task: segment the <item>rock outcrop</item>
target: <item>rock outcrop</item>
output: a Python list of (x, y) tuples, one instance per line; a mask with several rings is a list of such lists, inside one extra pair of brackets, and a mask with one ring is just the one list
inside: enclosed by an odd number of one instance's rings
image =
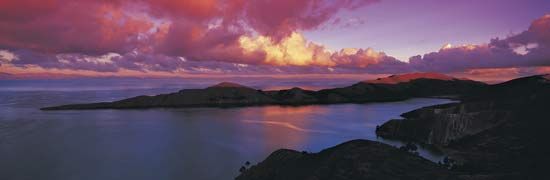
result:
[(273, 152), (270, 156), (260, 163), (244, 171), (236, 180), (303, 180), (307, 179), (326, 180), (375, 179), (447, 179), (453, 174), (446, 169), (430, 161), (402, 150), (377, 142), (365, 140), (353, 140), (322, 151), (318, 153), (313, 153), (299, 152), (292, 150), (283, 149)]
[(376, 132), (380, 137), (408, 141), (412, 141), (439, 146), (443, 150), (453, 159), (457, 160), (459, 165), (454, 168), (463, 171), (491, 174), (500, 173), (515, 173), (525, 177), (539, 177), (543, 175), (546, 163), (550, 158), (546, 137), (550, 137), (550, 132), (545, 128), (550, 126), (550, 81), (544, 76), (531, 76), (510, 81), (492, 86), (488, 88), (463, 98), (463, 102), (422, 108), (403, 114), (404, 120), (392, 120), (379, 127)]
[(510, 112), (499, 108), (494, 102), (474, 102), (470, 103), (457, 103), (433, 106), (419, 109), (401, 115), (406, 119), (396, 119), (388, 121), (377, 129), (377, 135), (389, 139), (395, 139), (419, 142), (425, 144), (431, 144), (441, 146), (446, 145), (454, 140), (470, 135), (476, 134), (485, 130), (496, 126), (510, 119), (512, 115)]
[[(140, 96), (113, 102), (107, 102), (84, 104), (76, 104), (57, 106), (42, 108), (42, 110), (90, 109), (118, 109), (141, 108), (168, 107), (217, 107), (240, 106), (265, 105), (293, 105), (316, 104), (349, 103), (358, 103), (388, 101), (397, 101), (415, 97), (462, 95), (485, 88), (485, 84), (476, 81), (464, 80), (453, 78), (445, 79), (437, 78), (431, 79), (431, 76), (421, 76), (415, 75), (416, 79), (412, 79), (407, 75), (390, 76), (389, 78), (398, 78), (401, 76), (406, 76), (407, 81), (392, 84), (364, 82), (360, 82), (348, 87), (319, 90), (320, 91), (311, 91), (298, 88), (294, 88), (286, 90), (272, 91), (264, 91), (255, 89), (234, 83), (225, 82), (203, 89), (185, 89), (175, 93), (157, 95), (155, 96)], [(436, 76), (432, 74), (432, 76), (438, 77), (443, 75)]]

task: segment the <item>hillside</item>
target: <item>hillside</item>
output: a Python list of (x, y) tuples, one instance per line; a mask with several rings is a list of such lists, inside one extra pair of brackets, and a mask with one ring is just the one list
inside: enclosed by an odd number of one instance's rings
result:
[[(486, 87), (486, 85), (475, 81), (452, 78), (445, 79), (414, 75), (415, 78), (409, 78), (413, 75), (403, 74), (405, 75), (395, 75), (387, 78), (409, 79), (408, 81), (391, 84), (363, 81), (347, 87), (328, 89), (313, 91), (296, 88), (286, 90), (272, 91), (266, 91), (258, 90), (235, 83), (225, 82), (203, 89), (185, 89), (175, 93), (157, 95), (155, 96), (140, 96), (113, 102), (107, 102), (65, 105), (42, 108), (44, 110), (87, 109), (119, 109), (142, 108), (169, 107), (181, 108), (182, 107), (222, 107), (241, 106), (264, 105), (293, 105), (316, 104), (353, 103), (379, 102), (382, 101), (398, 101), (416, 97), (454, 97), (467, 94), (473, 91), (478, 91)], [(437, 75), (429, 74), (435, 77), (446, 76), (444, 75)]]

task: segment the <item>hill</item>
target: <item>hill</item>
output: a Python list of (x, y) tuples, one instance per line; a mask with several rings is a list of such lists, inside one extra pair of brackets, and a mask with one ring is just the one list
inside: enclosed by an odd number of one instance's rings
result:
[(408, 81), (390, 84), (363, 81), (347, 87), (327, 89), (316, 91), (311, 91), (297, 88), (275, 91), (266, 91), (258, 90), (235, 83), (225, 82), (203, 89), (185, 89), (175, 93), (157, 95), (155, 96), (140, 96), (113, 102), (106, 102), (82, 104), (73, 104), (41, 108), (45, 110), (90, 109), (120, 109), (143, 108), (168, 107), (180, 108), (183, 107), (221, 107), (242, 106), (265, 105), (293, 105), (316, 104), (353, 103), (379, 102), (382, 101), (398, 101), (416, 97), (454, 97), (470, 93), (472, 91), (478, 91), (486, 86), (486, 84), (474, 81), (451, 78), (444, 79), (431, 77), (440, 77), (445, 75), (435, 75), (432, 73), (430, 77), (404, 74), (387, 77), (393, 79), (406, 79)]

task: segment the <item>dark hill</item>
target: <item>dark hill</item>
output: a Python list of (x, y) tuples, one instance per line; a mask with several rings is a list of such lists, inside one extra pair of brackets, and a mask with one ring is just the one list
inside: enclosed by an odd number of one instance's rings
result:
[[(220, 107), (241, 106), (264, 105), (292, 105), (315, 104), (350, 103), (360, 103), (384, 101), (397, 101), (417, 97), (453, 97), (462, 95), (485, 88), (485, 84), (475, 81), (452, 78), (439, 78), (446, 75), (436, 75), (431, 72), (430, 76), (412, 76), (407, 74), (401, 75), (395, 75), (387, 78), (407, 79), (407, 81), (396, 83), (384, 83), (363, 81), (347, 87), (311, 91), (298, 88), (294, 88), (286, 90), (272, 91), (266, 91), (258, 90), (235, 83), (225, 82), (203, 89), (185, 89), (175, 93), (157, 95), (155, 96), (140, 96), (113, 102), (107, 102), (84, 104), (76, 104), (57, 106), (42, 108), (42, 110), (92, 109), (119, 109), (142, 108), (169, 107)], [(431, 78), (433, 76), (438, 78)]]
[(446, 151), (454, 159), (458, 160), (457, 170), (488, 174), (509, 173), (519, 174), (528, 179), (539, 176), (547, 166), (546, 162), (550, 161), (549, 149), (546, 141), (550, 134), (546, 127), (550, 126), (550, 81), (547, 75), (540, 75), (521, 78), (490, 86), (482, 91), (470, 95), (464, 98), (462, 103), (432, 106), (415, 110), (402, 115), (405, 119), (389, 121), (376, 130), (378, 135), (385, 138), (416, 142), (435, 145)]
[(387, 145), (377, 142), (365, 140), (353, 140), (322, 151), (318, 153), (311, 153), (299, 152), (292, 150), (281, 149), (274, 152), (266, 159), (260, 163), (243, 172), (236, 180), (300, 180), (313, 179), (320, 180), (385, 179), (445, 179), (451, 175), (448, 170), (438, 165), (420, 157)]

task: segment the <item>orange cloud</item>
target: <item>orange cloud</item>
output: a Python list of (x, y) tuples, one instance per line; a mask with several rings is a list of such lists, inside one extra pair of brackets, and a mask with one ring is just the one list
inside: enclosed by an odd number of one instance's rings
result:
[(288, 65), (303, 66), (345, 67), (354, 68), (365, 68), (371, 65), (376, 65), (381, 63), (392, 62), (398, 63), (398, 60), (389, 56), (382, 52), (377, 52), (370, 48), (365, 49), (351, 48), (346, 48), (336, 52), (331, 52), (322, 46), (308, 41), (300, 33), (294, 32), (289, 36), (278, 41), (266, 36), (259, 36), (255, 37), (243, 36), (239, 37), (239, 43), (245, 55), (252, 53), (260, 53), (265, 54), (264, 59), (260, 60), (264, 63), (267, 64), (282, 66)]
[(335, 66), (334, 62), (330, 61), (330, 54), (323, 47), (307, 41), (301, 34), (294, 32), (289, 36), (284, 38), (278, 42), (267, 36), (259, 36), (255, 37), (241, 36), (239, 39), (239, 43), (243, 50), (245, 55), (248, 54), (260, 52), (266, 54), (263, 63), (275, 65), (296, 65), (301, 66), (308, 65)]
[[(104, 73), (112, 73), (126, 71), (180, 73), (280, 73), (294, 74), (305, 73), (401, 73), (415, 71), (426, 71), (477, 74), (481, 73), (494, 74), (490, 69), (499, 69), (503, 72), (511, 72), (505, 68), (518, 68), (520, 73), (531, 72), (534, 67), (550, 66), (550, 14), (536, 19), (526, 31), (503, 39), (494, 39), (484, 45), (446, 46), (438, 51), (411, 57), (409, 63), (401, 62), (389, 55), (370, 48), (346, 48), (335, 51), (329, 50), (322, 45), (307, 40), (300, 32), (315, 29), (335, 17), (340, 12), (356, 9), (378, 1), (374, 0), (305, 0), (301, 1), (289, 0), (206, 0), (202, 1), (186, 0), (142, 0), (124, 1), (120, 0), (104, 1), (88, 0), (70, 1), (48, 0), (22, 0), (14, 1), (0, 0), (0, 67), (15, 67), (19, 68), (38, 67), (45, 69), (94, 71)], [(547, 72), (543, 67), (539, 72)]]

